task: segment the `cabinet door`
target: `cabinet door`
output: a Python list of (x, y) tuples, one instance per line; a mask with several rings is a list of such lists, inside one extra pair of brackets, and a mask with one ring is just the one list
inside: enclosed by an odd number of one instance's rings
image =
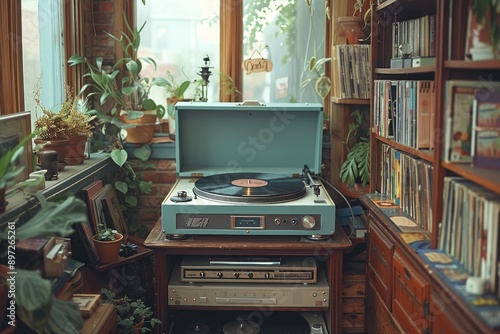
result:
[(415, 269), (406, 262), (397, 250), (394, 254), (394, 258), (393, 262), (394, 266), (393, 295), (392, 309), (396, 319), (407, 333), (423, 333), (429, 328), (427, 315), (428, 311), (429, 291), (429, 285), (427, 281), (415, 271)]
[(391, 310), (391, 280), (392, 260), (394, 247), (393, 243), (389, 241), (375, 225), (375, 218), (370, 213), (369, 218), (369, 230), (370, 234), (369, 239), (367, 273), (368, 278), (372, 283), (384, 301), (388, 309)]

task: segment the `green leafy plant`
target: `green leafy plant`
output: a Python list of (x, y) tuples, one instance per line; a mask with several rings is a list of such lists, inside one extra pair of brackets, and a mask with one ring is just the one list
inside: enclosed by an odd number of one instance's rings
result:
[(112, 102), (110, 114), (103, 114), (96, 110), (98, 118), (107, 123), (111, 123), (122, 128), (127, 126), (119, 121), (120, 112), (127, 112), (128, 118), (132, 120), (142, 117), (145, 110), (155, 110), (157, 116), (160, 120), (167, 111), (162, 104), (157, 104), (150, 96), (151, 88), (156, 85), (165, 85), (165, 79), (158, 77), (150, 78), (141, 74), (143, 67), (143, 62), (153, 64), (155, 71), (157, 67), (156, 61), (150, 57), (139, 57), (138, 53), (140, 45), (140, 35), (146, 23), (146, 21), (138, 30), (131, 27), (125, 15), (123, 15), (127, 30), (122, 32), (117, 36), (107, 32), (105, 33), (119, 45), (124, 56), (116, 61), (109, 70), (103, 63), (103, 57), (97, 57), (94, 64), (82, 55), (72, 55), (68, 61), (72, 67), (83, 63), (89, 72), (84, 75), (90, 78), (92, 82), (83, 86), (80, 93), (84, 93), (89, 87), (91, 91), (87, 97), (95, 95), (99, 97), (99, 103), (102, 107), (108, 100)]
[[(83, 326), (83, 322), (78, 305), (70, 301), (63, 301), (56, 298), (52, 292), (52, 282), (41, 277), (40, 271), (15, 268), (16, 286), (15, 296), (16, 308), (16, 315), (18, 320), (36, 332), (44, 334), (55, 333), (80, 333)], [(40, 202), (40, 209), (33, 217), (24, 223), (15, 222), (16, 240), (21, 240), (44, 236), (67, 236), (74, 232), (72, 224), (87, 221), (87, 210), (85, 204), (74, 196), (70, 196), (60, 201), (54, 201), (48, 202), (43, 195), (35, 194), (35, 198)], [(7, 226), (0, 234), (0, 242), (4, 243), (1, 248), (7, 251), (7, 244), (11, 244), (11, 229)], [(6, 257), (1, 263), (7, 263)]]
[(136, 333), (138, 332), (143, 333), (152, 331), (155, 325), (163, 323), (158, 319), (153, 317), (153, 312), (150, 307), (146, 306), (142, 299), (133, 300), (126, 296), (121, 297), (117, 297), (115, 293), (107, 289), (103, 288), (101, 292), (105, 297), (108, 302), (114, 305), (117, 312), (118, 319), (117, 322), (117, 327), (123, 334), (128, 333)]
[(34, 99), (37, 107), (42, 111), (42, 115), (35, 121), (35, 131), (38, 138), (45, 140), (59, 140), (66, 139), (70, 136), (77, 135), (84, 135), (91, 136), (93, 127), (92, 122), (95, 116), (91, 114), (85, 102), (75, 98), (72, 88), (65, 84), (65, 99), (57, 111), (45, 107), (41, 104), (40, 91), (40, 77), (35, 84), (33, 92)]
[(354, 188), (355, 184), (360, 183), (365, 188), (369, 182), (370, 176), (370, 157), (369, 132), (364, 125), (365, 119), (365, 114), (363, 110), (359, 109), (356, 109), (351, 112), (351, 116), (353, 120), (349, 127), (345, 142), (348, 152), (346, 159), (341, 166), (340, 174), (340, 178), (350, 189)]
[(118, 231), (114, 229), (110, 228), (106, 228), (101, 224), (99, 224), (97, 233), (94, 237), (95, 240), (102, 241), (112, 241), (116, 240), (116, 236), (118, 233)]

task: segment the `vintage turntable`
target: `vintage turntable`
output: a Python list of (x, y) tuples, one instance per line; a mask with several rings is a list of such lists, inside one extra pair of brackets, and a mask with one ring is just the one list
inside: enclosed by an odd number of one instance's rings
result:
[(162, 204), (162, 227), (169, 238), (182, 237), (189, 235), (296, 235), (324, 239), (334, 233), (335, 205), (320, 180), (313, 179), (321, 170), (323, 111), (321, 104), (285, 103), (264, 105), (256, 103), (247, 104), (223, 103), (210, 104), (204, 103), (177, 103), (176, 108), (176, 168), (178, 180)]
[(323, 316), (320, 312), (280, 312), (269, 310), (261, 310), (250, 312), (227, 312), (205, 311), (185, 311), (178, 315), (174, 315), (170, 334), (275, 334), (279, 333), (294, 334), (328, 334), (328, 332)]

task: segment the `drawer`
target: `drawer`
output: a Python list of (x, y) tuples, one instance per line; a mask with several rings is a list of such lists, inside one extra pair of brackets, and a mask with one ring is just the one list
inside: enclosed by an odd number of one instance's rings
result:
[(391, 296), (392, 262), (394, 247), (393, 243), (389, 241), (375, 225), (376, 224), (369, 224), (369, 229), (370, 233), (369, 240), (368, 253), (367, 274), (368, 278), (372, 283), (384, 301), (388, 309), (391, 310)]
[(429, 327), (428, 318), (429, 284), (422, 276), (418, 274), (408, 262), (404, 260), (402, 256), (396, 251), (394, 255), (394, 265), (393, 296), (392, 308), (394, 313), (400, 324), (407, 333), (422, 333)]

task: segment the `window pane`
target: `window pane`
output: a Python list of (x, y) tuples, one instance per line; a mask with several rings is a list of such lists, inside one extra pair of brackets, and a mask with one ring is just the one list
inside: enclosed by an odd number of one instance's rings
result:
[(312, 0), (310, 11), (305, 0), (268, 0), (262, 1), (244, 0), (243, 27), (244, 27), (243, 50), (244, 59), (264, 57), (270, 59), (273, 63), (273, 68), (271, 72), (253, 73), (249, 75), (243, 74), (243, 100), (258, 100), (262, 102), (323, 102), (314, 91), (314, 83), (301, 88), (301, 83), (310, 76), (307, 63), (314, 54), (318, 59), (324, 57), (325, 31), (326, 27), (325, 0)]
[[(141, 46), (139, 51), (141, 56), (151, 56), (157, 63), (158, 67), (155, 75), (152, 65), (148, 70), (150, 75), (168, 77), (167, 72), (171, 73), (178, 85), (186, 80), (200, 80), (200, 67), (205, 65), (203, 58), (209, 56), (212, 75), (209, 80), (207, 99), (211, 102), (219, 101), (219, 89), (218, 85), (220, 32), (219, 26), (220, 0), (191, 0), (187, 1), (167, 0), (148, 0), (144, 6), (140, 0), (137, 0), (137, 26), (141, 27), (146, 22), (141, 38)], [(183, 97), (191, 99), (195, 96), (195, 85), (191, 85)], [(166, 92), (156, 90), (155, 100), (160, 99), (164, 101), (166, 97)]]
[[(64, 96), (64, 67), (62, 33), (62, 6), (60, 0), (54, 1), (22, 0), (22, 32), (23, 54), (23, 74), (25, 105), (26, 110), (32, 111), (32, 129), (34, 129), (33, 122), (38, 118), (35, 114), (35, 102), (33, 96), (33, 90), (36, 82), (41, 74), (41, 103), (45, 108), (56, 110), (62, 104), (62, 100)], [(40, 113), (40, 109), (36, 112)]]

